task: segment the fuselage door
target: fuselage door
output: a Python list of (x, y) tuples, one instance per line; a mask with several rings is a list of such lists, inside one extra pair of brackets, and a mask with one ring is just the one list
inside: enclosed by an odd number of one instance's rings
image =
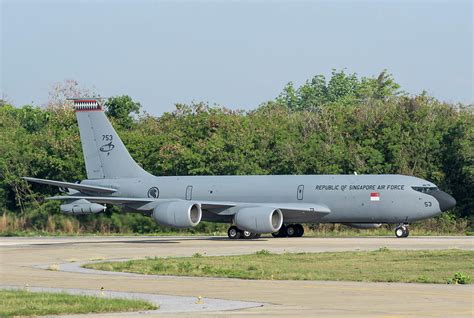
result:
[(192, 193), (193, 187), (192, 185), (188, 185), (186, 189), (185, 199), (188, 200), (192, 200)]
[(303, 200), (304, 186), (305, 185), (299, 185), (297, 189), (297, 199), (299, 200)]

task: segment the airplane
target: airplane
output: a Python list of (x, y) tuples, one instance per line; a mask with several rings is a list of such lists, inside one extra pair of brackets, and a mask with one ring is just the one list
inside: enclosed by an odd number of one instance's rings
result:
[(303, 223), (342, 223), (358, 228), (375, 228), (383, 224), (397, 224), (394, 235), (399, 238), (409, 236), (409, 223), (433, 217), (456, 206), (456, 200), (450, 195), (442, 191), (433, 183), (413, 176), (399, 175), (256, 175), (230, 176), (154, 176), (143, 169), (135, 162), (104, 113), (102, 98), (73, 99), (88, 179), (76, 183), (25, 177), (27, 181), (59, 187), (66, 195), (53, 196), (47, 199), (64, 201), (59, 210), (68, 214), (87, 214), (100, 213), (106, 209), (105, 204), (119, 205), (126, 212), (138, 212), (152, 217), (158, 224), (180, 228), (193, 228), (203, 221), (230, 223), (227, 234), (230, 239), (253, 239), (271, 233), (273, 237), (301, 237), (304, 233)]

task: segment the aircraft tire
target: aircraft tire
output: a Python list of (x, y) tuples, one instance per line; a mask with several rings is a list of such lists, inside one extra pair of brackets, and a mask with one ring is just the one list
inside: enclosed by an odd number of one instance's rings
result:
[(291, 224), (286, 227), (286, 236), (291, 237), (297, 237), (298, 235), (297, 225)]
[(276, 238), (287, 237), (286, 225), (282, 225), (280, 229), (279, 230), (279, 231), (272, 233), (272, 236)]
[(401, 227), (397, 227), (395, 230), (395, 234), (397, 238), (402, 238), (404, 233), (403, 228)]
[(302, 237), (304, 233), (304, 227), (300, 224), (295, 224), (294, 227), (295, 225), (296, 233), (297, 233), (296, 237)]
[(255, 238), (256, 234), (249, 231), (242, 230), (241, 233), (240, 237), (243, 239), (251, 239)]
[(409, 232), (408, 228), (404, 225), (400, 225), (402, 226), (398, 226), (395, 230), (395, 234), (397, 238), (404, 238), (408, 237), (409, 233)]
[(231, 226), (228, 230), (228, 237), (231, 239), (239, 239), (241, 235), (241, 231), (235, 226)]
[(409, 232), (410, 232), (408, 227), (406, 227), (404, 237), (408, 237), (409, 236)]

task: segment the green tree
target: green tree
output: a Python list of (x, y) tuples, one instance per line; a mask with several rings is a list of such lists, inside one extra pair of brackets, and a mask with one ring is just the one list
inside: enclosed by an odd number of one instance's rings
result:
[[(376, 78), (362, 78), (334, 70), (328, 83), (322, 75), (317, 75), (299, 87), (289, 83), (277, 98), (249, 111), (230, 110), (224, 107), (210, 107), (207, 103), (178, 104), (173, 112), (157, 117), (146, 114), (138, 115), (141, 105), (128, 96), (113, 97), (106, 103), (106, 111), (132, 156), (143, 168), (156, 175), (312, 174), (395, 173), (412, 175), (433, 181), (457, 199), (454, 217), (474, 219), (474, 117), (471, 107), (443, 103), (424, 93), (410, 97), (403, 93), (392, 77), (385, 70)], [(29, 185), (20, 178), (26, 176), (69, 181), (85, 179), (85, 171), (78, 130), (74, 112), (70, 107), (51, 107), (44, 109), (32, 106), (14, 107), (5, 103), (0, 109), (0, 211), (21, 215), (23, 227), (51, 231), (58, 229), (65, 231), (113, 232), (130, 231), (142, 233), (165, 230), (150, 219), (137, 214), (121, 215), (116, 207), (101, 215), (74, 217), (59, 214), (56, 203), (44, 203), (44, 197), (55, 193), (56, 188), (39, 185)], [(204, 224), (200, 229), (211, 231), (217, 229)]]
[(133, 119), (132, 114), (139, 114), (142, 105), (138, 102), (133, 101), (131, 97), (126, 95), (109, 98), (105, 105), (106, 113), (110, 118), (114, 118), (120, 125), (126, 128), (131, 128), (133, 123)]

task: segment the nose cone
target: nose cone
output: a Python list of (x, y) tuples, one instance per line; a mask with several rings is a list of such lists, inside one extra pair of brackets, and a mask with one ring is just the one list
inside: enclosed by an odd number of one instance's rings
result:
[(435, 192), (431, 194), (434, 196), (439, 203), (440, 208), (441, 212), (443, 212), (452, 208), (456, 205), (456, 201), (452, 196), (445, 192), (441, 191), (435, 191)]

